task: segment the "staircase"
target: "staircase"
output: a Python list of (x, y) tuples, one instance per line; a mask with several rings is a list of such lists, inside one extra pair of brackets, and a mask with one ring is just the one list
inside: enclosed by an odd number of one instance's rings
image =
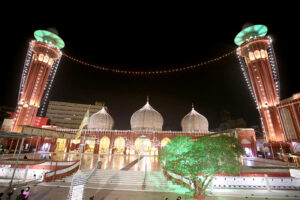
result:
[[(147, 172), (145, 177), (145, 171), (134, 171), (112, 170), (96, 170), (94, 174), (88, 179), (87, 187), (90, 186), (102, 188), (106, 188), (119, 189), (121, 188), (130, 190), (130, 189), (134, 190), (138, 189), (141, 190), (145, 178), (145, 191), (166, 191), (171, 192), (177, 190), (179, 186), (171, 183), (171, 181), (167, 181), (162, 172), (158, 171)], [(65, 182), (72, 182), (72, 175), (64, 179)], [(85, 169), (81, 171), (86, 174), (88, 174), (92, 171), (88, 169)]]

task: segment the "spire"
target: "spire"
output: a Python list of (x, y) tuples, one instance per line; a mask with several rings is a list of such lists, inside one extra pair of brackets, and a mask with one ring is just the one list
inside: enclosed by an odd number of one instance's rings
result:
[(149, 96), (147, 96), (147, 103), (149, 103)]

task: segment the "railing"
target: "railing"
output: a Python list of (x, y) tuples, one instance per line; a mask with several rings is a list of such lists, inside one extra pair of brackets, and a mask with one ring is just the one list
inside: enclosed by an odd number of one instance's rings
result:
[(70, 166), (65, 168), (53, 171), (52, 171), (45, 173), (44, 178), (43, 182), (44, 181), (46, 182), (51, 181), (56, 179), (60, 179), (69, 175), (74, 172), (78, 170), (79, 165), (80, 161), (78, 161), (76, 162)]
[(79, 169), (76, 174), (73, 177), (71, 187), (67, 198), (68, 200), (77, 199), (81, 199), (83, 200), (84, 196), (85, 185), (87, 184), (89, 180), (95, 173), (97, 169), (99, 164), (94, 168), (91, 173), (87, 175), (82, 173), (81, 169), (80, 171)]

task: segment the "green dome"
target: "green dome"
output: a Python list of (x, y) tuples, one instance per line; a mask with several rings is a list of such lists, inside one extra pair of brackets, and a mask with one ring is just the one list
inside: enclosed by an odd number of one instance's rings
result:
[(64, 48), (65, 44), (63, 40), (57, 35), (49, 31), (43, 30), (38, 30), (34, 32), (34, 36), (36, 39), (36, 40), (45, 42), (51, 44), (55, 46), (59, 49), (60, 49)]
[(257, 37), (261, 36), (265, 36), (267, 34), (268, 28), (264, 25), (252, 25), (254, 26), (250, 26), (244, 29), (240, 32), (237, 35), (234, 40), (235, 44), (239, 46), (245, 42), (246, 40)]

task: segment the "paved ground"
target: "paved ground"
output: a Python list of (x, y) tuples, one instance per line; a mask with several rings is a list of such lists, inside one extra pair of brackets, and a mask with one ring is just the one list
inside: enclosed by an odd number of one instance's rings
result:
[[(82, 169), (92, 169), (96, 167), (98, 161), (102, 160), (102, 169), (114, 169), (116, 170), (121, 169), (129, 164), (135, 160), (140, 158), (136, 155), (115, 155), (99, 154), (85, 153), (82, 157), (82, 166), (81, 164)], [(55, 161), (71, 161), (80, 159), (80, 155), (77, 153), (41, 153), (35, 154), (31, 153), (26, 155), (30, 159), (34, 158), (38, 159), (49, 158), (50, 154), (52, 159)], [(143, 171), (145, 168), (147, 162), (147, 170), (154, 171), (160, 171), (161, 169), (159, 161), (157, 156), (146, 156), (138, 162), (132, 167), (128, 170), (134, 170)], [(286, 163), (281, 161), (268, 159), (258, 158), (252, 158), (246, 157), (243, 162), (244, 166), (253, 166), (260, 167), (265, 166), (278, 167), (283, 166), (281, 167), (286, 167)], [(5, 157), (12, 157), (12, 154), (8, 155), (3, 156)], [(20, 157), (22, 158), (25, 156), (23, 155)]]
[[(160, 171), (161, 169), (157, 156), (149, 156), (139, 157), (135, 155), (126, 156), (122, 155), (104, 155), (84, 154), (83, 159), (82, 168), (86, 169), (90, 169), (94, 168), (100, 159), (102, 162), (102, 169), (113, 169), (118, 170), (130, 165), (127, 170), (144, 171), (146, 166), (148, 171)], [(161, 199), (165, 200), (167, 198), (175, 200), (179, 195), (183, 197), (182, 199), (193, 199), (189, 195), (161, 192), (146, 192), (141, 189), (137, 189), (136, 191), (129, 191), (125, 188), (118, 188), (118, 190), (110, 188), (99, 188), (91, 186), (88, 186), (85, 191), (85, 199), (89, 200), (89, 197), (94, 196), (96, 197), (93, 199), (118, 200), (140, 200)], [(237, 189), (239, 190), (225, 189), (215, 189), (206, 199), (230, 200), (241, 199), (300, 199), (300, 191), (273, 191), (269, 192), (266, 190)], [(69, 190), (69, 184), (61, 183), (52, 183), (54, 184), (31, 186), (31, 195), (30, 199), (37, 200), (66, 200)], [(244, 166), (251, 166), (261, 167), (269, 166), (274, 168), (287, 167), (284, 162), (273, 160), (268, 160), (260, 158), (244, 158)], [(51, 154), (51, 159), (58, 161), (68, 161), (77, 160), (81, 157), (77, 154), (73, 153), (68, 154), (64, 153), (57, 153), (55, 154)], [(27, 158), (44, 158), (48, 158), (50, 154), (29, 154)], [(12, 198), (13, 200), (21, 189), (19, 187)], [(0, 188), (0, 192), (4, 191), (4, 187)]]
[[(175, 200), (179, 195), (184, 199), (194, 199), (190, 196), (181, 194), (160, 192), (153, 192), (133, 191), (117, 190), (95, 189), (87, 188), (85, 191), (85, 199), (88, 200), (92, 196), (96, 197), (93, 199), (102, 200), (165, 200), (166, 196), (171, 200)], [(213, 200), (227, 200), (250, 199), (274, 199), (279, 200), (296, 199), (300, 200), (300, 191), (271, 191), (269, 192), (265, 190), (246, 190), (242, 189), (238, 190), (228, 190), (214, 190), (213, 193), (208, 195), (206, 199)], [(35, 186), (31, 186), (31, 191), (30, 200), (66, 200), (69, 191), (69, 187), (53, 187)], [(21, 189), (17, 189), (11, 199), (15, 199), (17, 195)], [(1, 193), (5, 188), (0, 188)]]

